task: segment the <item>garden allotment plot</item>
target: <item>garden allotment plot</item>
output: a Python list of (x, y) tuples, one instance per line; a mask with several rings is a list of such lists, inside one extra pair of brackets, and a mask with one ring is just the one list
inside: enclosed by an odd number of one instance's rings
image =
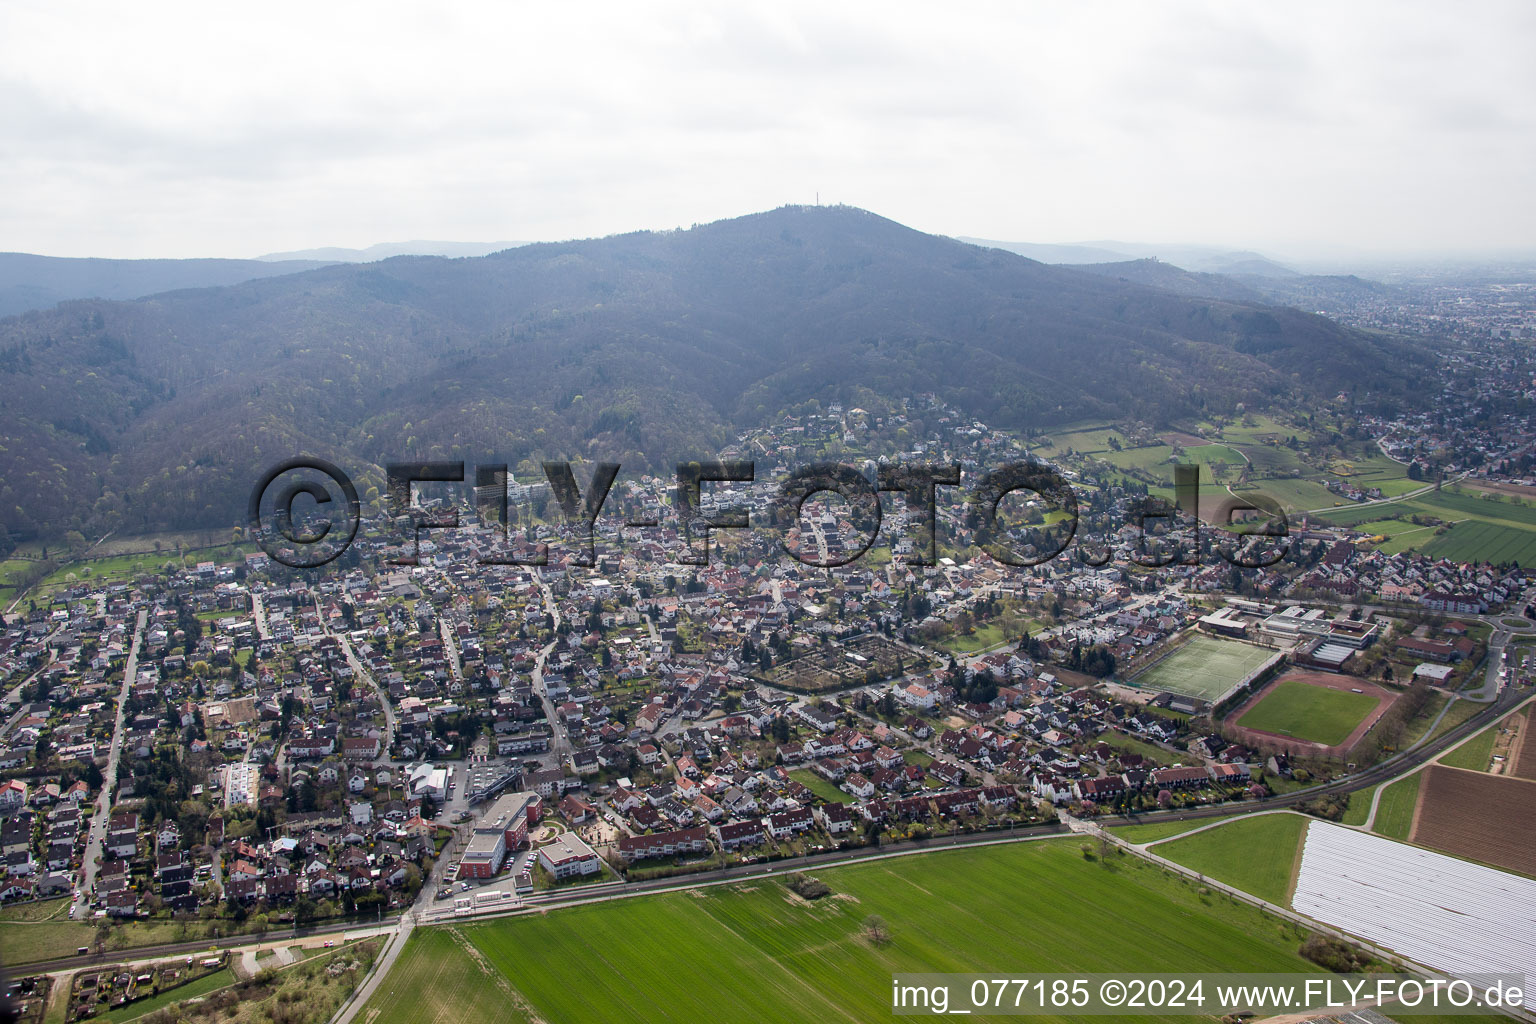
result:
[(1244, 643), (1201, 635), (1197, 635), (1185, 645), (1154, 664), (1130, 681), (1137, 687), (1160, 692), (1166, 691), (1213, 702), (1275, 656), (1276, 652)]

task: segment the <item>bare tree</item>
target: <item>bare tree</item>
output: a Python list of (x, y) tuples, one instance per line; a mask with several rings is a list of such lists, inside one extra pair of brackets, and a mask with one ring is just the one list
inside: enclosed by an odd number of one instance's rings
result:
[(864, 935), (873, 945), (882, 947), (890, 943), (891, 939), (890, 931), (883, 917), (877, 914), (868, 916), (864, 923)]

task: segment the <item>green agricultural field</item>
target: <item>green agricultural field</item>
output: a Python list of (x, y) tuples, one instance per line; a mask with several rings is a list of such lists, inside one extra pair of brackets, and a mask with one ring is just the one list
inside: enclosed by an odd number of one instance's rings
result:
[(1349, 505), (1346, 499), (1329, 491), (1320, 483), (1313, 480), (1301, 478), (1293, 479), (1265, 478), (1251, 481), (1254, 489), (1278, 502), (1289, 512), (1330, 508), (1335, 505)]
[[(1339, 525), (1347, 525), (1367, 535), (1383, 535), (1386, 539), (1374, 545), (1374, 549), (1390, 555), (1417, 548), (1432, 542), (1436, 536), (1436, 527), (1417, 525), (1405, 519), (1376, 519), (1349, 524), (1340, 521)], [(1334, 521), (1339, 521), (1331, 515), (1325, 518)]]
[(1387, 555), (1392, 555), (1411, 550), (1419, 550), (1433, 540), (1435, 533), (1430, 529), (1404, 531), (1375, 546), (1375, 550)]
[(1239, 719), (1237, 724), (1249, 728), (1333, 746), (1343, 742), (1380, 702), (1378, 697), (1316, 686), (1297, 680), (1282, 680)]
[[(15, 917), (0, 918), (0, 962), (10, 966), (72, 956), (79, 946), (93, 945), (96, 933), (95, 924), (56, 918), (36, 921)], [(106, 943), (108, 953), (150, 945), (197, 940), (208, 936), (209, 929), (220, 926), (198, 921), (176, 922), (163, 919), (112, 924)], [(226, 921), (220, 931), (230, 930)]]
[[(521, 975), (543, 967), (542, 960), (514, 973), (511, 981), (492, 971), (481, 953), (455, 928), (417, 929), (366, 1008), (356, 1019), (374, 1024), (377, 1020), (421, 1022), (425, 1024), (444, 1024), (448, 1022), (511, 1021), (523, 1022), (535, 1020), (527, 1003), (517, 995), (512, 982), (522, 983)], [(636, 989), (632, 998), (640, 998), (641, 993)]]
[(1208, 444), (1184, 449), (1184, 461), (1204, 464), (1208, 465), (1218, 463), (1239, 467), (1247, 464), (1240, 452), (1223, 444)]
[(22, 577), (35, 563), (22, 559), (0, 560), (0, 596), (13, 597)]
[(1434, 527), (1422, 526), (1403, 519), (1379, 519), (1360, 522), (1352, 527), (1367, 535), (1381, 534), (1391, 538), (1407, 535), (1418, 534), (1420, 542), (1426, 542), (1433, 537)]
[(1358, 509), (1342, 509), (1337, 513), (1329, 513), (1318, 517), (1329, 522), (1355, 529), (1366, 535), (1384, 535), (1387, 539), (1375, 545), (1375, 549), (1387, 554), (1394, 554), (1426, 545), (1436, 538), (1435, 527), (1417, 525), (1406, 519), (1373, 517), (1390, 514), (1396, 506), (1372, 506)]
[(1423, 481), (1415, 481), (1405, 477), (1398, 478), (1367, 478), (1368, 485), (1379, 487), (1388, 498), (1396, 498), (1423, 488), (1425, 485)]
[(1387, 496), (1392, 497), (1424, 487), (1424, 482), (1410, 480), (1406, 475), (1407, 467), (1377, 452), (1363, 457), (1344, 460), (1351, 472), (1339, 474), (1345, 479), (1360, 488), (1377, 487)]
[[(1378, 548), (1388, 555), (1412, 548), (1429, 555), (1463, 561), (1519, 562), (1523, 565), (1536, 564), (1536, 507), (1509, 499), (1496, 500), (1454, 488), (1424, 494), (1401, 502), (1363, 507), (1344, 506), (1321, 516), (1332, 523), (1390, 535), (1390, 539)], [(1415, 528), (1405, 517), (1416, 514), (1429, 516), (1452, 524), (1444, 533)], [(1382, 479), (1369, 481), (1356, 479), (1357, 483), (1372, 482), (1390, 494), (1403, 494), (1419, 486), (1414, 481)], [(1400, 517), (1401, 527), (1387, 529), (1383, 520)]]
[(1286, 475), (1299, 471), (1305, 473), (1309, 468), (1303, 463), (1297, 453), (1288, 448), (1259, 444), (1246, 444), (1240, 446), (1239, 450), (1248, 457), (1252, 464), (1252, 473), (1257, 477), (1264, 477)]
[(1427, 493), (1411, 500), (1408, 504), (1448, 520), (1470, 518), (1536, 530), (1536, 507), (1507, 498), (1501, 500), (1467, 491), (1450, 489)]
[(1081, 425), (1050, 432), (1049, 437), (1053, 444), (1034, 448), (1035, 453), (1046, 458), (1055, 458), (1070, 449), (1078, 453), (1101, 453), (1110, 451), (1108, 437), (1112, 435), (1124, 443), (1125, 439), (1121, 433), (1106, 425)]
[(1478, 733), (1451, 752), (1438, 759), (1440, 764), (1484, 773), (1489, 769), (1496, 739), (1503, 724), (1502, 720)]
[(51, 920), (67, 920), (67, 914), (71, 901), (63, 897), (58, 898), (14, 903), (0, 908), (0, 923), (17, 922), (39, 922)]
[(1235, 887), (1279, 906), (1287, 906), (1293, 871), (1308, 818), (1292, 812), (1246, 816), (1218, 827), (1157, 845), (1155, 853), (1216, 880)]
[(1227, 425), (1218, 431), (1206, 430), (1207, 435), (1214, 433), (1224, 440), (1258, 445), (1263, 437), (1273, 435), (1283, 439), (1294, 435), (1303, 442), (1311, 438), (1310, 432), (1303, 427), (1286, 423), (1266, 414), (1248, 414), (1239, 422)]
[(1168, 445), (1159, 444), (1149, 446), (1132, 448), (1128, 447), (1117, 452), (1113, 450), (1095, 453), (1095, 457), (1124, 470), (1139, 469), (1151, 471), (1156, 475), (1171, 478), (1172, 473), (1171, 464), (1173, 449)]
[[(930, 853), (816, 871), (834, 893), (810, 905), (792, 895), (777, 878), (579, 906), (476, 924), (419, 930), (358, 1020), (373, 1024), (434, 1024), (439, 1021), (492, 1019), (572, 1024), (722, 1020), (734, 1022), (871, 1021), (889, 1016), (891, 976), (896, 972), (1050, 971), (1299, 971), (1312, 969), (1296, 953), (1301, 938), (1294, 927), (1237, 902), (1198, 892), (1199, 887), (1129, 855), (1112, 853), (1108, 862), (1084, 858), (1077, 841), (1069, 839)], [(889, 941), (871, 942), (865, 926), (872, 914), (883, 918)]]
[(1131, 681), (1136, 687), (1160, 692), (1165, 690), (1209, 701), (1215, 700), (1272, 656), (1275, 652), (1241, 642), (1196, 634), (1188, 643), (1142, 672)]
[[(1337, 525), (1361, 529), (1365, 528), (1362, 524), (1370, 523), (1403, 515), (1409, 512), (1405, 505), (1397, 503), (1365, 505), (1351, 504), (1319, 514), (1318, 518)], [(1414, 525), (1405, 521), (1406, 526)]]
[(1414, 811), (1423, 774), (1416, 773), (1388, 785), (1382, 790), (1372, 831), (1390, 838), (1406, 841), (1411, 830)]
[(38, 923), (6, 921), (0, 924), (0, 962), (8, 965), (73, 956), (78, 946), (92, 945), (96, 931), (93, 924), (64, 920), (51, 920)]
[(1437, 558), (1442, 557), (1464, 562), (1485, 561), (1496, 563), (1516, 562), (1523, 566), (1536, 565), (1536, 529), (1478, 521), (1468, 521), (1454, 524), (1444, 533), (1419, 546), (1424, 554)]

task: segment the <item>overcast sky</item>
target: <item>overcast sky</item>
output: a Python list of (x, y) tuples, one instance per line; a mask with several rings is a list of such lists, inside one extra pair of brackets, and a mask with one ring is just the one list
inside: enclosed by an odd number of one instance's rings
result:
[(276, 250), (414, 239), (543, 240), (682, 226), (815, 199), (857, 205), (929, 232), (1018, 241), (1184, 241), (1248, 247), (1291, 257), (1342, 251), (1536, 250), (1536, 5), (1528, 2), (1190, 3), (800, 3), (358, 4), (7, 3), (0, 7), (0, 250), (79, 256), (252, 256)]

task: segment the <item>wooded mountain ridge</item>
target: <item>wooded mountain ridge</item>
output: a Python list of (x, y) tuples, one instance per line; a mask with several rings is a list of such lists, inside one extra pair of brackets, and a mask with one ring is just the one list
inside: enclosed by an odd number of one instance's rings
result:
[(897, 398), (930, 391), (996, 426), (1039, 429), (1090, 417), (1134, 418), (1163, 425), (1233, 408), (1328, 399), (1344, 389), (1364, 401), (1399, 398), (1434, 356), (1410, 341), (1347, 329), (1330, 320), (1281, 306), (1193, 296), (919, 232), (849, 207), (788, 207), (684, 230), (528, 245), (479, 258), (402, 257), (118, 302), (76, 301), (0, 321), (0, 523), (12, 538), (239, 524), (250, 486), (265, 467), (299, 453), (328, 457), (363, 479), (399, 459), (612, 459), (633, 471), (711, 455), (737, 433), (810, 398), (832, 402), (866, 391)]

